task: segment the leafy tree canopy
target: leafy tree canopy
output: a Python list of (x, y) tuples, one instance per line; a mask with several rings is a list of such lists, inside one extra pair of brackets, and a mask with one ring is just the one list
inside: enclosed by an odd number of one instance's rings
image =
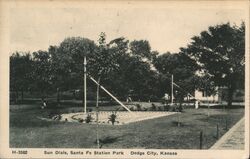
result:
[(199, 36), (194, 36), (191, 43), (185, 48), (181, 48), (181, 51), (190, 57), (196, 60), (202, 70), (206, 70), (211, 77), (217, 86), (227, 86), (229, 91), (228, 94), (228, 105), (231, 105), (232, 99), (232, 95), (236, 87), (240, 85), (240, 83), (244, 83), (244, 78), (245, 56), (244, 58), (245, 50), (245, 25), (243, 22), (239, 28), (235, 25), (231, 26), (229, 22), (225, 24), (223, 24), (209, 27), (207, 31), (201, 32)]

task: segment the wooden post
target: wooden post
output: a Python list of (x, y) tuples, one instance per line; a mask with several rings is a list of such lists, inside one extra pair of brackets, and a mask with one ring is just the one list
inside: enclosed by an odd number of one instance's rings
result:
[(200, 131), (200, 149), (202, 149), (203, 139), (203, 133), (204, 132)]
[(216, 130), (216, 137), (218, 141), (219, 138), (219, 125), (217, 123)]
[(207, 108), (208, 106), (208, 111), (207, 109), (208, 113), (207, 111), (208, 115), (207, 113), (208, 118), (210, 115), (210, 109), (209, 102)]
[(228, 120), (227, 117), (225, 122), (226, 122), (225, 130), (228, 130)]
[(180, 127), (180, 115), (178, 111), (178, 127)]
[(173, 73), (171, 76), (171, 105), (173, 105)]

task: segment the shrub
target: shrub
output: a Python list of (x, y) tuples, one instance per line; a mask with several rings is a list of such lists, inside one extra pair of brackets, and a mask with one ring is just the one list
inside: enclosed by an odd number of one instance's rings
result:
[(116, 121), (117, 117), (116, 113), (112, 113), (109, 117), (108, 123), (110, 121), (112, 124), (113, 126), (115, 122), (119, 122), (118, 121)]
[(91, 115), (92, 114), (88, 114), (85, 120), (86, 123), (90, 123), (93, 119)]
[(182, 112), (183, 108), (181, 104), (179, 104), (178, 109), (179, 112)]
[(164, 111), (169, 111), (170, 107), (169, 105), (164, 105), (163, 109), (164, 107)]
[(171, 108), (171, 110), (175, 112), (179, 112), (179, 106), (176, 104), (174, 104)]
[(55, 116), (60, 114), (59, 110), (55, 109), (53, 109), (49, 112), (48, 116), (49, 118), (53, 118)]
[(151, 108), (152, 111), (156, 111), (156, 106), (153, 102)]
[(82, 123), (84, 120), (82, 119), (77, 119), (79, 120), (77, 121)]
[(139, 104), (136, 104), (137, 111), (141, 111), (141, 107), (143, 107)]
[(162, 107), (158, 107), (158, 111), (162, 111), (163, 110)]
[(88, 112), (92, 112), (92, 108), (88, 108), (87, 111)]
[(133, 111), (134, 111), (134, 107), (131, 107), (130, 110)]

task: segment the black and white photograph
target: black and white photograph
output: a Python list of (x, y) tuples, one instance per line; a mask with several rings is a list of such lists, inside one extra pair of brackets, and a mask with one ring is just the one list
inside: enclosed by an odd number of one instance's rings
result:
[[(249, 1), (154, 1), (43, 1), (23, 1), (0, 2), (7, 7), (0, 12), (1, 51), (5, 49), (1, 54), (1, 71), (6, 77), (1, 77), (1, 115), (1, 125), (3, 132), (0, 139), (3, 144), (0, 148), (0, 158), (27, 158), (40, 156), (32, 156), (34, 148), (42, 158), (170, 158), (185, 157), (184, 151), (192, 152), (193, 158), (220, 157), (229, 158), (233, 157), (248, 158), (249, 141), (249, 98)], [(196, 153), (208, 153), (202, 156), (195, 156)]]

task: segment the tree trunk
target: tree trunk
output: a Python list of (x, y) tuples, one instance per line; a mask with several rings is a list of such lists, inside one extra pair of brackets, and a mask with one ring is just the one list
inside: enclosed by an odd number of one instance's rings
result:
[(100, 81), (100, 77), (99, 77), (97, 82), (98, 82), (96, 93), (96, 134), (97, 144), (97, 148), (100, 148), (99, 133), (99, 129), (98, 131), (99, 127), (99, 122), (98, 124), (99, 120), (99, 117), (98, 119), (99, 115), (99, 104), (98, 106), (99, 98), (99, 93)]
[(233, 96), (234, 90), (234, 86), (232, 85), (231, 84), (228, 88), (228, 94), (227, 99), (228, 97), (227, 101), (227, 103), (228, 101), (227, 106), (230, 107), (232, 106)]
[(183, 106), (182, 108), (182, 104), (184, 100), (184, 96), (181, 95), (179, 99), (179, 112), (182, 112)]
[(41, 91), (41, 99), (43, 103), (45, 100), (44, 91)]
[(60, 99), (59, 92), (59, 88), (57, 88), (57, 104), (59, 107), (60, 103)]
[[(77, 99), (76, 95), (76, 91), (74, 89), (73, 95), (73, 99), (76, 100)], [(83, 102), (85, 101), (82, 101), (82, 104), (85, 104)], [(82, 93), (82, 95), (83, 95), (83, 94)]]
[(15, 104), (19, 103), (18, 102), (18, 91), (16, 91)]
[(22, 88), (21, 93), (21, 103), (23, 103), (24, 96), (24, 92)]

